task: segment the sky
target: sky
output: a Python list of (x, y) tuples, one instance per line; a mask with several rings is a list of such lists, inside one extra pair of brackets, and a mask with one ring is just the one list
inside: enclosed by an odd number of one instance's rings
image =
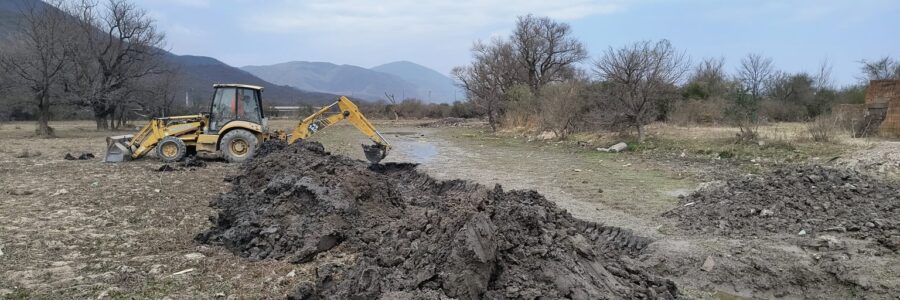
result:
[(177, 54), (210, 56), (234, 66), (263, 65), (292, 61), (321, 61), (370, 67), (398, 60), (409, 60), (448, 75), (452, 67), (469, 63), (472, 42), (508, 35), (513, 28), (517, 16), (528, 14), (547, 16), (571, 25), (575, 36), (584, 43), (592, 58), (582, 66), (590, 70), (590, 63), (610, 47), (620, 47), (637, 41), (666, 39), (697, 61), (705, 57), (724, 57), (729, 71), (733, 72), (742, 57), (750, 53), (758, 53), (772, 58), (779, 69), (788, 72), (815, 72), (824, 59), (832, 65), (834, 83), (840, 86), (859, 81), (860, 59), (872, 60), (885, 56), (900, 57), (900, 0), (682, 0), (531, 0), (511, 1), (489, 0), (173, 0), (133, 0), (156, 20), (158, 26), (167, 36), (167, 48)]

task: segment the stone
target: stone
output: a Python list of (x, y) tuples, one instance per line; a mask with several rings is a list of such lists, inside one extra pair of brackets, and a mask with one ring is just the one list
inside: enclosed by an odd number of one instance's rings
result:
[(710, 272), (712, 271), (716, 264), (712, 257), (713, 256), (707, 256), (705, 260), (700, 269), (706, 272)]
[(196, 253), (193, 253), (185, 254), (184, 257), (189, 260), (199, 260), (206, 257), (203, 254), (194, 252)]
[(619, 152), (623, 151), (628, 148), (626, 147), (628, 146), (626, 143), (622, 142), (620, 142), (608, 148), (609, 152)]

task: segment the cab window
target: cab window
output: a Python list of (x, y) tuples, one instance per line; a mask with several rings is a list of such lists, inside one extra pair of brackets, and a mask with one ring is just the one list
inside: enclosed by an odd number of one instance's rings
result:
[(222, 126), (228, 122), (235, 119), (237, 112), (237, 90), (234, 88), (218, 88), (216, 91), (211, 112), (210, 129), (212, 131), (217, 131)]
[(259, 105), (259, 101), (257, 95), (257, 91), (250, 89), (239, 89), (239, 99), (240, 99), (238, 112), (237, 119), (249, 121), (255, 123), (261, 123), (261, 118)]

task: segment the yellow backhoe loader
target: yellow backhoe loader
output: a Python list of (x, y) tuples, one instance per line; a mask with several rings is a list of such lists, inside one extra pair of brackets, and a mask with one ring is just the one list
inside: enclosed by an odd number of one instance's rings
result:
[(194, 115), (154, 118), (136, 134), (110, 137), (107, 138), (106, 162), (118, 162), (142, 157), (154, 149), (158, 158), (167, 163), (181, 160), (190, 153), (202, 153), (213, 154), (219, 152), (228, 162), (241, 162), (253, 157), (259, 144), (268, 139), (276, 139), (283, 140), (290, 144), (309, 137), (317, 132), (343, 120), (348, 121), (373, 141), (375, 145), (362, 145), (366, 158), (373, 163), (378, 163), (386, 156), (391, 146), (363, 115), (355, 104), (343, 96), (333, 103), (324, 107), (300, 121), (289, 135), (282, 129), (269, 133), (262, 108), (262, 87), (242, 84), (215, 84), (213, 100), (209, 112)]

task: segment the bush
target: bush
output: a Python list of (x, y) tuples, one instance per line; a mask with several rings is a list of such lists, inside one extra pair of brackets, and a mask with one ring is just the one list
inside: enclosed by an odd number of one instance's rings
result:
[(813, 141), (818, 142), (828, 142), (834, 137), (835, 133), (839, 127), (837, 119), (830, 115), (818, 116), (815, 120), (806, 124), (807, 131)]
[(760, 102), (760, 114), (769, 121), (782, 122), (795, 122), (808, 119), (808, 111), (803, 105), (768, 99), (770, 100), (764, 100)]
[(684, 100), (676, 102), (672, 111), (669, 117), (670, 121), (677, 125), (682, 126), (702, 124), (718, 124), (725, 121), (725, 110), (726, 104), (723, 99), (710, 99), (706, 100)]

